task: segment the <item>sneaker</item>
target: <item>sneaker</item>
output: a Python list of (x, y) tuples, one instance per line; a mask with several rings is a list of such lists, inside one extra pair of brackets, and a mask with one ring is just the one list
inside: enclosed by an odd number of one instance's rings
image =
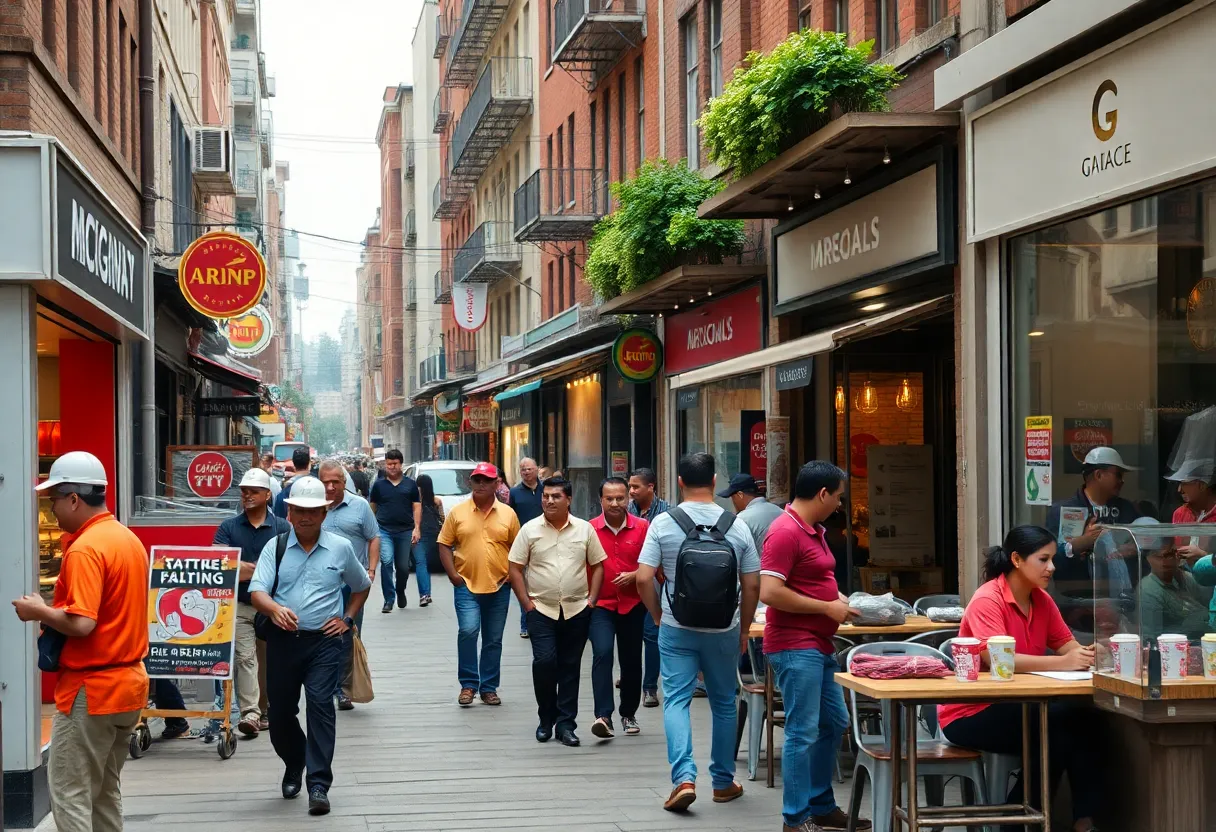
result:
[(393, 605), (391, 600), (385, 602), (382, 608), (382, 613), (387, 614), (393, 612)]
[(603, 739), (611, 739), (615, 736), (610, 718), (601, 717), (596, 719), (591, 728), (591, 733), (598, 738)]
[(424, 607), (429, 606), (432, 602), (432, 597), (429, 595), (425, 595), (420, 597), (419, 604), (420, 607)]
[(257, 717), (252, 714), (241, 719), (237, 726), (238, 731), (245, 736), (252, 738), (257, 736), (259, 732), (259, 722)]
[(691, 782), (684, 782), (675, 787), (663, 805), (664, 809), (671, 812), (682, 812), (687, 810), (688, 808), (696, 799), (695, 784)]
[(269, 730), (269, 720), (267, 714), (261, 714), (258, 719), (258, 726), (259, 732), (264, 732)]
[(732, 782), (732, 784), (726, 788), (713, 790), (713, 802), (718, 803), (723, 803), (730, 802), (742, 796), (744, 792), (743, 787), (737, 782)]
[(783, 823), (782, 832), (824, 832), (824, 830), (812, 821), (808, 820), (797, 826), (792, 826)]
[(337, 697), (337, 704), (338, 710), (345, 711), (353, 710), (355, 706), (352, 700), (348, 696), (341, 692)]
[(656, 691), (648, 691), (644, 693), (643, 700), (643, 706), (647, 708), (654, 708), (659, 706), (660, 702)]
[(528, 639), (529, 635), (528, 631), (524, 630), (521, 630), (519, 634), (521, 639)]
[(623, 717), (621, 719), (624, 732), (627, 735), (636, 735), (640, 734), (640, 727), (636, 719), (632, 717)]
[[(843, 832), (848, 829), (849, 816), (839, 807), (835, 807), (833, 811), (824, 815), (813, 816), (808, 820), (811, 824), (824, 832)], [(868, 830), (872, 828), (872, 821), (859, 818), (855, 820), (854, 830)]]

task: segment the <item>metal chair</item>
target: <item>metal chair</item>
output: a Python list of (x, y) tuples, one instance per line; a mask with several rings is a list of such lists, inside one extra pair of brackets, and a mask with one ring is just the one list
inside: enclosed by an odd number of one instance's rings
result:
[[(750, 639), (748, 643), (748, 654), (752, 669), (751, 677), (746, 676), (737, 667), (737, 674), (739, 686), (737, 696), (737, 733), (735, 751), (737, 757), (744, 731), (749, 728), (748, 771), (748, 779), (754, 781), (757, 776), (760, 752), (766, 712), (765, 691), (765, 678), (767, 671), (762, 652), (756, 649), (756, 643), (760, 640)], [(748, 716), (752, 719), (748, 725)]]
[[(871, 815), (875, 832), (890, 832), (892, 815), (891, 788), (894, 775), (891, 759), (890, 739), (891, 709), (889, 702), (881, 702), (882, 715), (881, 736), (863, 734), (857, 715), (858, 696), (855, 691), (849, 691), (852, 710), (852, 731), (859, 751), (855, 765), (849, 815), (856, 818), (861, 805), (864, 786), (861, 775), (864, 770), (871, 782)], [(943, 778), (958, 776), (971, 782), (980, 800), (984, 800), (986, 795), (985, 776), (980, 753), (950, 745), (937, 739), (918, 740), (917, 773), (919, 777)], [(859, 646), (850, 651), (848, 660), (861, 653), (886, 656), (907, 656), (914, 655), (940, 657), (938, 651), (926, 645), (906, 642), (879, 642)], [(906, 785), (911, 799), (918, 799), (918, 784), (911, 783)], [(935, 800), (941, 801), (941, 789), (937, 788)]]
[(937, 606), (961, 606), (961, 597), (957, 594), (931, 594), (917, 599), (913, 605), (913, 611), (919, 615), (924, 615), (926, 610), (930, 607)]

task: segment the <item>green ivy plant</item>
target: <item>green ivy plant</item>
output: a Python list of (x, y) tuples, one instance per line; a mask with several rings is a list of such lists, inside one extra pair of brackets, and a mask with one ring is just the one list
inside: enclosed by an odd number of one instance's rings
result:
[(673, 165), (666, 160), (646, 161), (631, 178), (612, 184), (611, 189), (619, 207), (597, 223), (589, 247), (584, 273), (586, 280), (603, 301), (632, 290), (680, 264), (695, 261), (719, 263), (724, 257), (742, 252), (746, 240), (743, 221), (702, 220), (696, 214), (699, 205), (720, 191), (725, 183), (707, 179), (697, 171), (689, 169), (685, 160)]
[(720, 96), (710, 100), (700, 121), (709, 158), (725, 169), (732, 169), (736, 176), (745, 176), (779, 155), (784, 149), (828, 123), (835, 113), (886, 111), (889, 107), (886, 95), (904, 79), (891, 64), (871, 62), (873, 39), (849, 47), (846, 34), (809, 30), (792, 33), (768, 54), (750, 52)]

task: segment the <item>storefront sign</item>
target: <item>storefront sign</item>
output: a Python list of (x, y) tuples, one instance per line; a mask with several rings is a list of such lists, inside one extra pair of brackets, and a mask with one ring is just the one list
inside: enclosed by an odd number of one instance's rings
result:
[[(263, 414), (261, 402), (258, 397), (251, 396), (207, 398), (201, 399), (200, 416), (205, 417), (259, 417)], [(278, 421), (278, 417), (272, 411), (268, 414), (273, 417), (268, 421)]]
[(1082, 472), (1083, 460), (1090, 450), (1096, 447), (1113, 445), (1113, 421), (1108, 418), (1065, 418), (1064, 423), (1064, 442), (1069, 451), (1065, 458), (1064, 473), (1078, 474)]
[(488, 284), (482, 283), (457, 283), (451, 288), (452, 300), (451, 306), (455, 322), (461, 329), (469, 331), (477, 331), (485, 324), (487, 317), (487, 306)]
[(259, 303), (266, 289), (266, 266), (261, 254), (253, 244), (239, 235), (229, 232), (217, 231), (203, 235), (192, 243), (180, 257), (178, 282), (181, 292), (192, 307), (202, 314), (215, 319), (226, 319), (243, 315)]
[(646, 329), (630, 329), (620, 333), (614, 343), (611, 354), (613, 364), (622, 378), (633, 383), (646, 383), (656, 376), (662, 364), (663, 356), (662, 344), (656, 334)]
[(762, 312), (760, 287), (756, 286), (694, 306), (691, 310), (673, 315), (666, 319), (665, 342), (665, 361), (668, 374), (675, 374), (757, 351), (762, 348)]
[(695, 409), (700, 406), (700, 388), (692, 388), (690, 389), (681, 389), (677, 391), (677, 410), (684, 410)]
[(459, 430), (461, 422), (461, 414), (458, 396), (441, 393), (434, 397), (433, 404), (436, 421), (436, 431), (443, 432), (454, 432)]
[(209, 677), (216, 679), (232, 679), (235, 632), (237, 583), (240, 552), (239, 548), (154, 546), (152, 550), (148, 605), (149, 651), (145, 664), (149, 677), (157, 678)]
[(936, 165), (932, 165), (888, 186), (872, 192), (835, 211), (776, 234), (776, 304), (780, 306), (867, 275), (886, 270), (939, 252), (938, 207), (938, 174)]
[(744, 473), (750, 473), (755, 479), (760, 492), (764, 494), (768, 469), (768, 452), (765, 410), (745, 410), (740, 413), (741, 447), (743, 451), (741, 458)]
[(978, 240), (1025, 227), (1216, 165), (1216, 108), (1199, 104), (1210, 100), (1208, 77), (1200, 68), (1216, 37), (1216, 6), (1207, 5), (1158, 22), (1127, 41), (1102, 49), (1049, 77), (976, 113), (968, 122), (971, 196), (968, 200), (970, 240)]
[(146, 332), (145, 295), (147, 289), (146, 248), (142, 240), (91, 184), (70, 165), (62, 155), (57, 154), (55, 176), (58, 276), (98, 305), (112, 313), (131, 328)]
[(222, 499), (232, 501), (239, 500), (239, 483), (245, 473), (256, 463), (257, 448), (253, 446), (169, 446), (166, 451), (166, 496), (177, 499), (214, 501)]
[(789, 484), (791, 463), (789, 449), (790, 417), (779, 417), (771, 416), (766, 419), (767, 465), (766, 498), (771, 502), (779, 504), (786, 502), (789, 498)]
[(1052, 416), (1027, 416), (1025, 420), (1025, 460), (1024, 493), (1026, 505), (1051, 505), (1052, 433)]
[(498, 413), (492, 402), (484, 400), (468, 401), (463, 408), (463, 418), (461, 430), (466, 433), (485, 433), (497, 430), (497, 419)]
[(630, 469), (629, 466), (629, 451), (611, 451), (611, 476), (628, 477)]
[(258, 305), (244, 314), (229, 319), (227, 323), (227, 335), (229, 343), (229, 352), (236, 357), (253, 357), (263, 352), (268, 346), (274, 334), (273, 323), (269, 314), (262, 305)]
[(189, 462), (186, 475), (187, 483), (191, 491), (199, 497), (206, 499), (214, 499), (219, 497), (232, 486), (233, 478), (232, 466), (223, 455), (213, 452), (204, 452), (196, 456)]
[(813, 358), (809, 356), (805, 358), (783, 364), (777, 365), (776, 370), (776, 387), (777, 391), (795, 389), (809, 386), (812, 378)]
[(502, 426), (523, 425), (531, 424), (531, 394), (522, 394), (500, 403), (499, 412), (499, 421)]

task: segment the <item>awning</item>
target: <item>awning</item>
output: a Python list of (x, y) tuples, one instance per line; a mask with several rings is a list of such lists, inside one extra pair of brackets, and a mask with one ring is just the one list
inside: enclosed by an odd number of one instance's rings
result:
[(767, 274), (767, 265), (718, 264), (681, 266), (645, 283), (633, 290), (601, 304), (598, 308), (599, 315), (672, 313), (674, 307), (692, 298), (702, 299), (715, 294), (721, 295)]
[(256, 373), (248, 369), (235, 367), (196, 352), (188, 352), (189, 362), (192, 369), (204, 377), (235, 390), (240, 391), (253, 395), (259, 395), (260, 379)]
[(943, 296), (855, 322), (824, 330), (726, 361), (669, 377), (671, 389), (679, 389), (757, 371), (778, 364), (830, 351), (850, 341), (901, 328), (916, 320), (921, 320), (938, 314), (950, 307), (952, 296)]
[(535, 380), (501, 392), (493, 397), (495, 401), (500, 402), (528, 393), (538, 390), (541, 385), (541, 379)]
[(536, 380), (538, 386), (544, 378), (553, 377), (562, 373), (576, 371), (574, 364), (610, 351), (612, 344), (602, 344), (574, 354), (550, 361), (503, 378), (466, 388), (462, 391), (465, 396), (469, 396), (499, 388)]

